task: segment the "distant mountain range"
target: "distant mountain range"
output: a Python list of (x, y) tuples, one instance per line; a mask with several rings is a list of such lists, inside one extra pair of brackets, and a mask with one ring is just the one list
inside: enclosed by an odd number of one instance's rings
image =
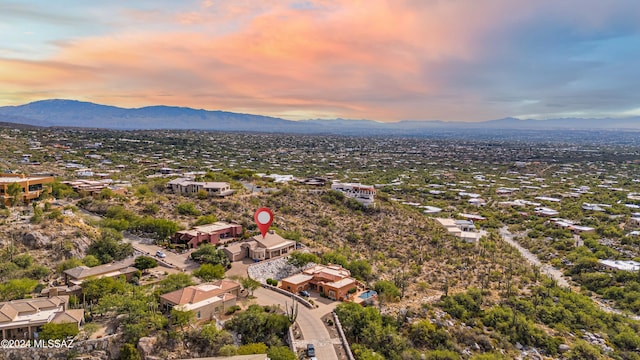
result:
[(72, 100), (53, 99), (33, 102), (25, 105), (0, 107), (0, 122), (49, 127), (74, 127), (130, 130), (139, 129), (181, 129), (311, 134), (378, 135), (418, 135), (459, 129), (504, 130), (629, 130), (640, 131), (640, 117), (591, 119), (571, 118), (540, 120), (523, 120), (511, 118), (479, 122), (409, 121), (386, 123), (367, 120), (347, 120), (343, 119), (325, 120), (318, 119), (298, 121), (292, 121), (266, 116), (219, 111), (201, 110), (183, 107), (157, 106), (129, 109)]

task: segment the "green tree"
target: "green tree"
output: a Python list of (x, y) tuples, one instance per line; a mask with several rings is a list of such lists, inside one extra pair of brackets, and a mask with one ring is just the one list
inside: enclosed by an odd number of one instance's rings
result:
[(181, 215), (196, 215), (194, 216), (200, 215), (200, 211), (196, 208), (194, 204), (190, 202), (185, 202), (177, 205), (176, 208), (177, 213)]
[(135, 345), (129, 343), (125, 343), (121, 348), (120, 352), (120, 356), (119, 359), (122, 360), (142, 360), (142, 358), (140, 354)]
[(219, 349), (219, 355), (228, 357), (235, 356), (237, 355), (238, 347), (232, 344), (226, 344)]
[(460, 356), (456, 353), (452, 351), (448, 350), (433, 350), (426, 353), (426, 359), (429, 360), (459, 360)]
[(34, 290), (37, 285), (38, 285), (38, 281), (27, 278), (21, 278), (19, 279), (13, 279), (6, 282), (0, 285), (0, 293), (1, 301), (6, 301), (24, 298), (26, 294), (31, 294)]
[(284, 346), (274, 346), (270, 347), (267, 353), (268, 357), (272, 360), (297, 360), (296, 354), (291, 351), (288, 347)]
[(619, 347), (624, 350), (628, 350), (632, 351), (640, 349), (640, 336), (631, 329), (626, 330), (621, 332), (613, 338), (613, 343)]
[[(233, 337), (228, 331), (222, 330), (218, 330), (215, 323), (210, 323), (201, 327), (200, 331), (193, 337), (194, 341), (194, 345), (198, 346), (200, 350), (199, 353), (213, 356), (215, 355), (232, 356), (228, 355), (222, 354), (222, 350), (225, 346), (229, 346), (233, 344)], [(234, 355), (236, 350), (234, 346)]]
[(203, 190), (199, 190), (196, 195), (198, 199), (203, 200), (204, 200), (208, 198), (208, 194), (207, 191)]
[(345, 267), (347, 266), (348, 262), (346, 257), (336, 252), (330, 251), (331, 252), (327, 252), (322, 255), (322, 263), (325, 264), (337, 264), (342, 266)]
[(82, 263), (87, 266), (90, 267), (94, 267), (100, 265), (101, 263), (99, 259), (93, 255), (87, 255), (82, 259)]
[(135, 196), (139, 197), (140, 198), (144, 198), (153, 194), (152, 192), (147, 185), (143, 184), (138, 186), (135, 191)]
[(351, 345), (353, 352), (354, 356), (359, 360), (385, 360), (384, 356), (361, 344), (353, 344)]
[(58, 179), (54, 179), (54, 181), (51, 185), (51, 195), (58, 199), (73, 197), (77, 197), (78, 194), (74, 192), (72, 188), (68, 185), (63, 183)]
[(83, 263), (80, 259), (76, 258), (70, 258), (59, 264), (56, 268), (56, 270), (60, 273), (64, 272), (66, 270), (74, 268), (83, 265)]
[(270, 346), (275, 345), (281, 345), (281, 340), (291, 324), (286, 316), (280, 314), (266, 313), (263, 307), (256, 305), (251, 305), (248, 309), (238, 314), (232, 319), (225, 323), (225, 328), (233, 331), (241, 335), (242, 342), (245, 344), (258, 343), (263, 343)]
[(386, 280), (381, 280), (376, 282), (374, 286), (374, 290), (378, 293), (378, 298), (387, 302), (397, 301), (401, 295), (400, 291), (393, 282)]
[(84, 281), (82, 285), (82, 291), (85, 301), (90, 302), (94, 302), (100, 299), (107, 294), (117, 294), (122, 295), (126, 293), (128, 286), (124, 277), (117, 278), (107, 277), (103, 277), (101, 278), (91, 278)]
[(253, 296), (254, 291), (259, 287), (260, 287), (260, 282), (251, 278), (247, 277), (246, 278), (242, 278), (240, 282), (241, 282), (242, 287), (250, 292), (250, 296)]
[(147, 288), (126, 284), (123, 294), (110, 293), (103, 296), (98, 303), (93, 309), (95, 314), (112, 314), (120, 319), (123, 331), (122, 332), (123, 338), (126, 342), (135, 343), (142, 337), (147, 336), (157, 330), (164, 328), (168, 322), (166, 317), (157, 311), (157, 299), (149, 293)]
[(21, 254), (14, 257), (13, 259), (13, 263), (14, 263), (18, 266), (23, 269), (25, 269), (32, 265), (33, 261), (33, 259), (30, 255), (25, 253), (26, 254)]
[(78, 325), (75, 323), (48, 323), (42, 326), (42, 331), (40, 332), (40, 336), (43, 340), (56, 339), (64, 339), (70, 336), (76, 336), (79, 332)]
[(10, 206), (14, 206), (18, 204), (23, 201), (22, 195), (23, 191), (22, 187), (19, 183), (15, 182), (13, 182), (7, 186), (6, 194), (10, 197), (8, 199)]
[(167, 293), (177, 290), (181, 289), (188, 286), (194, 285), (194, 283), (191, 275), (186, 273), (179, 273), (175, 274), (171, 274), (169, 275), (158, 283), (158, 287), (156, 289), (157, 294), (161, 295)]
[(411, 325), (409, 337), (413, 344), (417, 347), (423, 348), (429, 346), (434, 347), (432, 343), (434, 335), (436, 332), (436, 328), (434, 324), (427, 320), (421, 320)]
[(471, 357), (470, 360), (509, 360), (509, 358), (505, 355), (499, 353), (493, 352), (492, 353), (476, 354)]
[(354, 260), (347, 265), (347, 269), (351, 272), (352, 276), (360, 280), (367, 281), (371, 278), (372, 274), (372, 268), (370, 264), (365, 260)]
[(196, 261), (202, 263), (207, 263), (213, 265), (219, 264), (228, 269), (230, 266), (230, 262), (227, 256), (222, 250), (218, 250), (214, 245), (208, 244), (204, 244), (191, 254), (191, 258)]
[(310, 263), (319, 263), (319, 258), (315, 254), (296, 251), (289, 254), (288, 263), (299, 268), (303, 267)]
[(156, 239), (161, 241), (166, 239), (179, 230), (180, 226), (176, 223), (170, 220), (150, 217), (145, 217), (136, 219), (131, 225), (129, 229), (144, 233), (155, 234)]
[(599, 360), (603, 358), (599, 350), (595, 347), (583, 340), (577, 340), (574, 344), (573, 348), (566, 354), (566, 359), (571, 360)]
[(214, 215), (211, 214), (207, 215), (201, 216), (195, 221), (194, 226), (196, 226), (210, 224), (214, 223), (218, 221), (217, 217)]
[(134, 261), (134, 267), (144, 272), (146, 270), (157, 267), (158, 266), (157, 261), (153, 258), (146, 256), (138, 256)]
[(250, 344), (245, 344), (238, 347), (237, 352), (238, 356), (239, 355), (264, 354), (267, 353), (267, 345), (263, 343), (248, 343)]
[(93, 255), (97, 258), (104, 264), (114, 261), (122, 260), (129, 256), (133, 255), (133, 247), (131, 243), (122, 243), (122, 234), (113, 229), (107, 228), (102, 228), (100, 238), (92, 242), (87, 251), (88, 255)]
[(193, 275), (197, 277), (206, 282), (211, 281), (218, 279), (222, 279), (224, 277), (225, 269), (222, 265), (218, 264), (213, 265), (205, 263), (200, 266), (197, 270), (193, 271)]
[(189, 310), (185, 311), (180, 311), (172, 307), (170, 317), (172, 326), (179, 327), (184, 333), (184, 327), (189, 325), (194, 321), (196, 317), (194, 311)]
[(144, 213), (153, 215), (158, 213), (160, 209), (160, 208), (157, 204), (151, 203), (145, 205), (142, 211)]
[(27, 274), (29, 278), (36, 279), (36, 280), (45, 278), (46, 276), (50, 274), (51, 270), (46, 266), (42, 265), (32, 265), (32, 266), (28, 268), (25, 274)]

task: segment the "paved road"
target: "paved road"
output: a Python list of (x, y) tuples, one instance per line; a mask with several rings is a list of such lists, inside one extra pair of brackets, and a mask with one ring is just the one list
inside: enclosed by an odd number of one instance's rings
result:
[[(298, 307), (298, 316), (296, 321), (301, 331), (304, 338), (304, 344), (313, 343), (316, 350), (316, 358), (324, 360), (338, 360), (333, 344), (336, 343), (335, 339), (331, 339), (330, 335), (322, 321), (321, 317), (325, 315), (321, 309), (309, 309), (301, 305)], [(288, 297), (279, 293), (263, 288), (258, 288), (254, 293), (257, 299), (257, 303), (261, 305), (279, 305), (284, 308), (286, 303), (291, 304), (292, 300)], [(299, 345), (298, 341), (295, 345)]]
[[(131, 243), (135, 250), (141, 255), (151, 256), (161, 263), (163, 262), (173, 268), (184, 271), (190, 271), (195, 269), (200, 265), (189, 258), (193, 249), (190, 250), (181, 254), (175, 253), (159, 246), (147, 243), (145, 240), (129, 234), (125, 233), (123, 239), (125, 241)], [(157, 251), (161, 251), (167, 256), (164, 258), (160, 258), (156, 256)]]
[[(536, 256), (526, 249), (521, 246), (517, 241), (513, 240), (513, 234), (510, 233), (506, 227), (500, 228), (500, 234), (505, 242), (506, 242), (518, 250), (521, 254), (530, 264), (538, 266), (541, 270), (557, 282), (560, 287), (571, 287), (567, 279), (560, 270), (550, 265), (542, 263)], [(635, 320), (640, 320), (640, 316), (630, 315), (625, 313), (620, 310), (613, 308), (605, 303), (600, 299), (591, 297), (592, 301), (603, 311), (629, 317)]]

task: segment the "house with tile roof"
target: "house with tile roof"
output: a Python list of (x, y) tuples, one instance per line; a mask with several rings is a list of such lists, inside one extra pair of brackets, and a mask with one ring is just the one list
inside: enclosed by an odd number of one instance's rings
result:
[(229, 308), (235, 305), (240, 292), (241, 284), (235, 281), (223, 279), (215, 282), (186, 287), (160, 296), (160, 307), (164, 312), (169, 312), (174, 308), (181, 311), (194, 311), (197, 321), (208, 321), (213, 319), (218, 315), (222, 314)]
[(358, 283), (356, 279), (352, 278), (349, 270), (345, 269), (339, 265), (333, 265), (316, 265), (301, 272), (281, 280), (281, 288), (290, 292), (297, 293), (303, 290), (313, 290), (325, 295), (329, 298), (335, 300), (343, 300), (347, 299), (350, 290), (358, 287)]
[(256, 261), (271, 259), (287, 254), (296, 249), (296, 242), (291, 240), (284, 239), (273, 231), (268, 231), (265, 236), (257, 235), (246, 241), (234, 243), (222, 249), (231, 261), (238, 261), (248, 257)]
[(115, 277), (124, 276), (128, 282), (138, 270), (132, 266), (134, 265), (135, 257), (130, 257), (124, 260), (101, 265), (93, 267), (80, 266), (66, 270), (63, 272), (66, 284), (69, 286), (80, 285), (86, 280), (90, 278)]
[(171, 241), (176, 244), (183, 244), (190, 248), (196, 248), (203, 243), (207, 243), (215, 245), (224, 243), (232, 240), (242, 235), (242, 225), (219, 221), (211, 224), (196, 226), (188, 230), (177, 231), (174, 235)]
[(50, 323), (74, 323), (80, 326), (84, 321), (84, 309), (68, 309), (69, 296), (53, 296), (48, 298), (39, 298), (15, 300), (0, 303), (0, 329), (2, 332), (2, 339), (32, 339), (36, 338), (38, 333), (43, 325)]

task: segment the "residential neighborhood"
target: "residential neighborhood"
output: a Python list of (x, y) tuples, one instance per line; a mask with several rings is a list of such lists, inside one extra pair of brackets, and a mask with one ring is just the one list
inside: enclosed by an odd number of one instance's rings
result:
[[(278, 135), (227, 135), (230, 146), (214, 150), (176, 149), (167, 143), (205, 134), (174, 133), (172, 140), (147, 133), (118, 133), (110, 137), (86, 132), (61, 133), (54, 137), (35, 131), (4, 130), (4, 139), (30, 153), (26, 163), (22, 154), (3, 154), (4, 244), (0, 310), (4, 339), (70, 338), (85, 348), (105, 347), (104, 359), (132, 350), (145, 358), (190, 358), (274, 351), (282, 346), (299, 358), (310, 358), (308, 344), (320, 359), (358, 359), (374, 349), (393, 359), (396, 349), (364, 339), (352, 321), (366, 310), (372, 316), (362, 329), (370, 329), (384, 317), (400, 318), (409, 313), (417, 319), (382, 329), (408, 354), (437, 353), (431, 340), (418, 338), (416, 326), (432, 326), (453, 344), (470, 354), (491, 353), (490, 348), (471, 348), (453, 336), (468, 331), (466, 317), (488, 329), (491, 311), (510, 311), (515, 294), (526, 300), (529, 292), (549, 291), (565, 308), (579, 300), (593, 316), (612, 317), (632, 329), (640, 310), (635, 302), (634, 274), (638, 268), (638, 244), (640, 179), (635, 155), (619, 158), (615, 170), (579, 151), (569, 154), (542, 147), (537, 161), (520, 161), (530, 150), (516, 147), (506, 159), (498, 147), (489, 165), (475, 152), (476, 143), (466, 146), (437, 142), (425, 145), (404, 138), (386, 142), (360, 142), (359, 138), (333, 138), (331, 151), (308, 151), (306, 140)], [(501, 326), (486, 341), (516, 357), (531, 352), (549, 355), (580, 343), (603, 352), (630, 352), (617, 337), (603, 343), (604, 331), (594, 329), (577, 341), (547, 319), (529, 314), (521, 318), (532, 330), (545, 325), (548, 332), (527, 343), (523, 338), (501, 346), (497, 339), (518, 333)], [(264, 235), (253, 214), (267, 206), (274, 214)], [(465, 315), (458, 310), (470, 308), (477, 303), (482, 312)], [(270, 138), (281, 146), (274, 150), (262, 142)], [(576, 337), (578, 324), (563, 323)], [(549, 311), (545, 302), (531, 305)], [(397, 147), (413, 150), (392, 153)], [(609, 150), (598, 150), (611, 159)]]

